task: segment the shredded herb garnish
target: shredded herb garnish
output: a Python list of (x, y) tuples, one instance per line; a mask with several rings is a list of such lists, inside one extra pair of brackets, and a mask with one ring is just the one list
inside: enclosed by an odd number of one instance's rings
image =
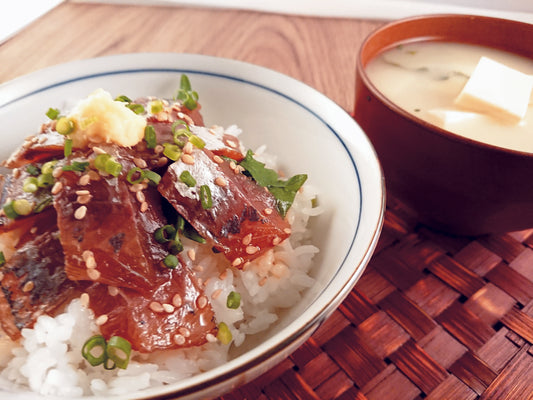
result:
[(143, 105), (142, 104), (134, 103), (129, 103), (125, 106), (132, 110), (135, 114), (143, 114), (145, 111), (145, 109)]
[(49, 108), (46, 114), (47, 117), (52, 120), (56, 120), (59, 116), (60, 114), (60, 110), (56, 108)]
[(287, 180), (280, 180), (278, 174), (273, 170), (265, 167), (265, 164), (258, 161), (253, 158), (253, 152), (248, 150), (244, 159), (239, 163), (246, 171), (260, 186), (267, 187), (271, 194), (276, 198), (278, 211), (283, 218), (291, 206), (294, 200), (296, 193), (308, 178), (306, 174), (296, 175)]
[(182, 101), (183, 105), (189, 109), (189, 110), (193, 110), (197, 108), (198, 104), (197, 103), (199, 97), (197, 92), (192, 90), (191, 85), (189, 79), (187, 75), (183, 74), (180, 80), (180, 88), (177, 93), (176, 96), (177, 99)]
[(32, 164), (31, 164), (26, 167), (26, 172), (27, 172), (32, 176), (38, 176), (40, 173), (40, 169), (34, 165)]
[(118, 101), (127, 103), (131, 103), (132, 101), (128, 96), (122, 95), (120, 95), (115, 98), (115, 101)]
[(89, 162), (81, 162), (75, 161), (70, 164), (71, 165), (66, 165), (62, 167), (63, 172), (64, 171), (69, 171), (84, 172), (89, 165)]
[(212, 208), (212, 199), (211, 192), (209, 186), (204, 184), (205, 185), (200, 186), (200, 194), (199, 192), (201, 204), (203, 209), (206, 210)]
[(157, 139), (155, 129), (152, 125), (147, 125), (145, 128), (144, 134), (144, 138), (146, 142), (147, 148), (152, 149), (156, 147), (157, 143)]

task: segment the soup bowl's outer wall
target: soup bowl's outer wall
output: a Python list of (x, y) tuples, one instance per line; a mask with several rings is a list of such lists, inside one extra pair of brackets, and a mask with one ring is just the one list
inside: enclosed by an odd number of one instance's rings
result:
[(354, 117), (369, 137), (377, 152), (383, 167), (388, 190), (416, 211), (422, 221), (434, 227), (451, 233), (472, 235), (496, 232), (505, 232), (533, 227), (533, 155), (499, 148), (470, 140), (440, 129), (404, 111), (381, 94), (366, 75), (365, 67), (370, 60), (383, 51), (400, 43), (423, 40), (427, 41), (438, 40), (482, 45), (508, 51), (533, 59), (533, 25), (487, 17), (459, 15), (435, 15), (412, 18), (391, 23), (371, 34), (360, 49), (357, 62)]

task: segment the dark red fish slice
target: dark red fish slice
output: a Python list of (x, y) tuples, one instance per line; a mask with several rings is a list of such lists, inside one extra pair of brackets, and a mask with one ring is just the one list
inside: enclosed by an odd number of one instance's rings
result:
[[(244, 175), (231, 169), (227, 161), (215, 163), (213, 153), (206, 149), (193, 151), (194, 163), (188, 164), (180, 160), (170, 165), (159, 186), (159, 191), (182, 216), (205, 238), (235, 266), (241, 266), (246, 262), (256, 258), (282, 241), (290, 235), (290, 224), (280, 216), (276, 209), (276, 200), (271, 194)], [(204, 184), (211, 192), (212, 205), (208, 210), (202, 207), (200, 188)], [(196, 181), (195, 187), (189, 187), (179, 179), (183, 171), (188, 171)]]
[(52, 226), (49, 232), (42, 234), (27, 242), (17, 250), (1, 269), (0, 316), (0, 323), (4, 331), (14, 340), (20, 338), (20, 329), (32, 327), (38, 316), (52, 313), (73, 298), (80, 295), (81, 285), (68, 279), (64, 269), (64, 258), (56, 227)]
[(133, 348), (142, 352), (151, 352), (158, 350), (202, 345), (206, 343), (208, 334), (216, 335), (216, 326), (214, 322), (214, 314), (210, 305), (195, 280), (191, 272), (185, 267), (178, 266), (175, 270), (160, 273), (154, 282), (153, 288), (141, 293), (125, 288), (109, 288), (105, 285), (97, 284), (86, 290), (90, 297), (90, 306), (95, 313), (96, 318), (105, 315), (106, 322), (100, 326), (100, 331), (107, 339), (117, 334), (131, 342)]

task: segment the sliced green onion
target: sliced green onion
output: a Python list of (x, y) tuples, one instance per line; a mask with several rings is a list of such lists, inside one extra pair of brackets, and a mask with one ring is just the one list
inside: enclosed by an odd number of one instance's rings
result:
[[(144, 178), (142, 169), (138, 167), (134, 167), (128, 171), (126, 178), (129, 183), (132, 184), (137, 184), (142, 182)], [(138, 178), (137, 179), (133, 179), (134, 174), (135, 175), (138, 174)]]
[(95, 335), (88, 339), (84, 344), (82, 348), (82, 356), (88, 361), (91, 366), (96, 366), (101, 364), (105, 362), (106, 358), (106, 343), (105, 338), (101, 335)]
[(232, 335), (230, 330), (226, 323), (222, 322), (221, 321), (218, 325), (217, 339), (224, 345), (225, 345), (229, 344), (232, 340)]
[(0, 267), (2, 267), (6, 262), (5, 256), (3, 252), (4, 251), (0, 251)]
[(47, 206), (51, 204), (53, 200), (52, 196), (49, 196), (42, 200), (41, 202), (36, 205), (34, 209), (34, 213), (39, 213), (43, 211)]
[(37, 186), (43, 188), (49, 187), (53, 185), (54, 183), (54, 179), (53, 174), (50, 173), (46, 174), (42, 174), (37, 177)]
[(62, 167), (62, 170), (65, 171), (71, 171), (84, 172), (87, 167), (89, 166), (89, 162), (81, 162), (75, 161), (70, 164), (71, 165), (66, 165)]
[(132, 100), (127, 96), (123, 95), (120, 95), (115, 98), (115, 101), (118, 101), (127, 103), (131, 103)]
[(34, 176), (38, 176), (40, 173), (40, 169), (34, 165), (32, 164), (31, 164), (26, 167), (26, 172), (31, 175)]
[(18, 215), (22, 216), (26, 216), (32, 213), (33, 209), (33, 206), (28, 200), (24, 199), (18, 199), (13, 201), (13, 209)]
[(41, 168), (41, 173), (44, 174), (52, 174), (56, 164), (57, 164), (57, 160), (52, 160), (54, 161), (49, 161), (44, 164), (43, 165)]
[(163, 263), (167, 268), (172, 269), (176, 268), (178, 264), (178, 259), (175, 255), (171, 254), (169, 254), (164, 258)]
[[(179, 119), (174, 121), (171, 127), (172, 133), (177, 135), (180, 131), (184, 130), (186, 132), (180, 132), (188, 136), (190, 133), (190, 129), (188, 123), (184, 120)], [(177, 128), (181, 126), (184, 128)]]
[(112, 157), (108, 154), (99, 154), (95, 157), (94, 161), (94, 165), (98, 170), (105, 171), (105, 168), (106, 162)]
[(161, 244), (169, 242), (169, 241), (174, 239), (176, 235), (176, 230), (174, 226), (170, 225), (166, 225), (162, 227), (157, 229), (154, 233), (154, 237), (157, 242)]
[(111, 158), (106, 161), (105, 168), (105, 172), (106, 172), (115, 177), (119, 175), (122, 170), (122, 165)]
[(146, 142), (147, 146), (147, 148), (152, 149), (156, 147), (157, 143), (157, 138), (156, 134), (155, 129), (152, 125), (147, 125), (145, 128), (144, 134), (144, 138)]
[(121, 369), (126, 369), (129, 363), (131, 352), (131, 345), (129, 341), (119, 336), (113, 336), (108, 340), (106, 348), (107, 358), (113, 361), (115, 366)]
[(200, 149), (202, 149), (204, 148), (206, 144), (205, 141), (196, 135), (192, 135), (189, 137), (189, 141), (196, 147)]
[(52, 120), (56, 120), (59, 117), (60, 113), (59, 109), (53, 108), (49, 108), (47, 112), (46, 111), (46, 116)]
[(33, 193), (37, 191), (38, 189), (38, 179), (34, 177), (28, 177), (24, 180), (23, 185), (23, 191), (29, 193)]
[(142, 104), (134, 103), (130, 103), (125, 106), (132, 110), (135, 114), (143, 114), (145, 111), (144, 107)]
[(193, 187), (195, 186), (197, 182), (196, 181), (189, 171), (185, 170), (180, 174), (179, 178), (181, 181), (189, 187)]
[(206, 241), (190, 224), (186, 224), (184, 231), (183, 229), (183, 235), (187, 238), (194, 241), (205, 245)]
[(161, 177), (159, 174), (153, 171), (149, 170), (144, 170), (143, 173), (143, 177), (147, 179), (152, 183), (156, 185), (157, 185), (160, 183)]
[(160, 100), (155, 100), (150, 103), (150, 111), (152, 114), (156, 114), (162, 111), (163, 111), (164, 105), (163, 107), (163, 102)]
[(64, 144), (64, 157), (69, 157), (72, 153), (73, 144), (72, 139), (68, 138), (66, 138)]
[(210, 189), (208, 185), (202, 185), (200, 188), (200, 199), (202, 207), (202, 208), (206, 210), (212, 208), (212, 198)]
[(13, 201), (10, 202), (5, 204), (4, 203), (3, 210), (4, 212), (7, 217), (11, 219), (15, 219), (19, 216), (17, 212), (15, 210), (13, 206)]
[(73, 120), (67, 117), (61, 117), (57, 120), (56, 125), (56, 130), (59, 134), (64, 135), (68, 135), (73, 132), (74, 128), (75, 128), (75, 124)]
[(183, 251), (184, 248), (183, 245), (180, 240), (176, 237), (176, 239), (169, 242), (168, 245), (169, 252), (173, 255), (179, 254), (179, 253)]
[(227, 308), (231, 309), (235, 309), (239, 308), (241, 300), (241, 296), (238, 292), (232, 291), (228, 294), (227, 298), (226, 303)]
[(178, 160), (180, 157), (182, 152), (179, 146), (169, 143), (164, 143), (163, 145), (164, 147), (163, 154), (168, 158), (174, 161)]
[(103, 366), (105, 370), (114, 370), (116, 367), (116, 365), (113, 360), (110, 359), (106, 357), (106, 358), (104, 361)]

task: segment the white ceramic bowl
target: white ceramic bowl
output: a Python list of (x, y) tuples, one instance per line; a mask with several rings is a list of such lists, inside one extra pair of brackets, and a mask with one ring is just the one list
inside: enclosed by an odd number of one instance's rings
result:
[(320, 189), (319, 201), (327, 211), (312, 222), (313, 241), (321, 250), (312, 271), (317, 283), (306, 291), (300, 304), (286, 312), (275, 325), (265, 333), (253, 338), (245, 351), (237, 351), (234, 358), (224, 365), (176, 384), (150, 389), (117, 398), (142, 399), (163, 396), (188, 399), (215, 396), (250, 381), (295, 351), (336, 308), (351, 290), (363, 272), (376, 245), (384, 216), (384, 189), (382, 173), (375, 152), (363, 132), (350, 116), (338, 106), (315, 90), (289, 77), (261, 67), (226, 59), (184, 54), (151, 54), (120, 55), (74, 62), (42, 70), (0, 85), (0, 120), (2, 124), (0, 158), (5, 159), (26, 136), (35, 132), (45, 119), (44, 114), (49, 107), (65, 108), (67, 104), (85, 97), (99, 86), (115, 95), (125, 94), (132, 98), (148, 95), (171, 97), (179, 85), (179, 76), (186, 72), (199, 95), (206, 126), (215, 123), (225, 126), (236, 123), (243, 131), (243, 139), (249, 148), (265, 143), (270, 153), (277, 154), (282, 168), (289, 173), (307, 173), (311, 184)]

